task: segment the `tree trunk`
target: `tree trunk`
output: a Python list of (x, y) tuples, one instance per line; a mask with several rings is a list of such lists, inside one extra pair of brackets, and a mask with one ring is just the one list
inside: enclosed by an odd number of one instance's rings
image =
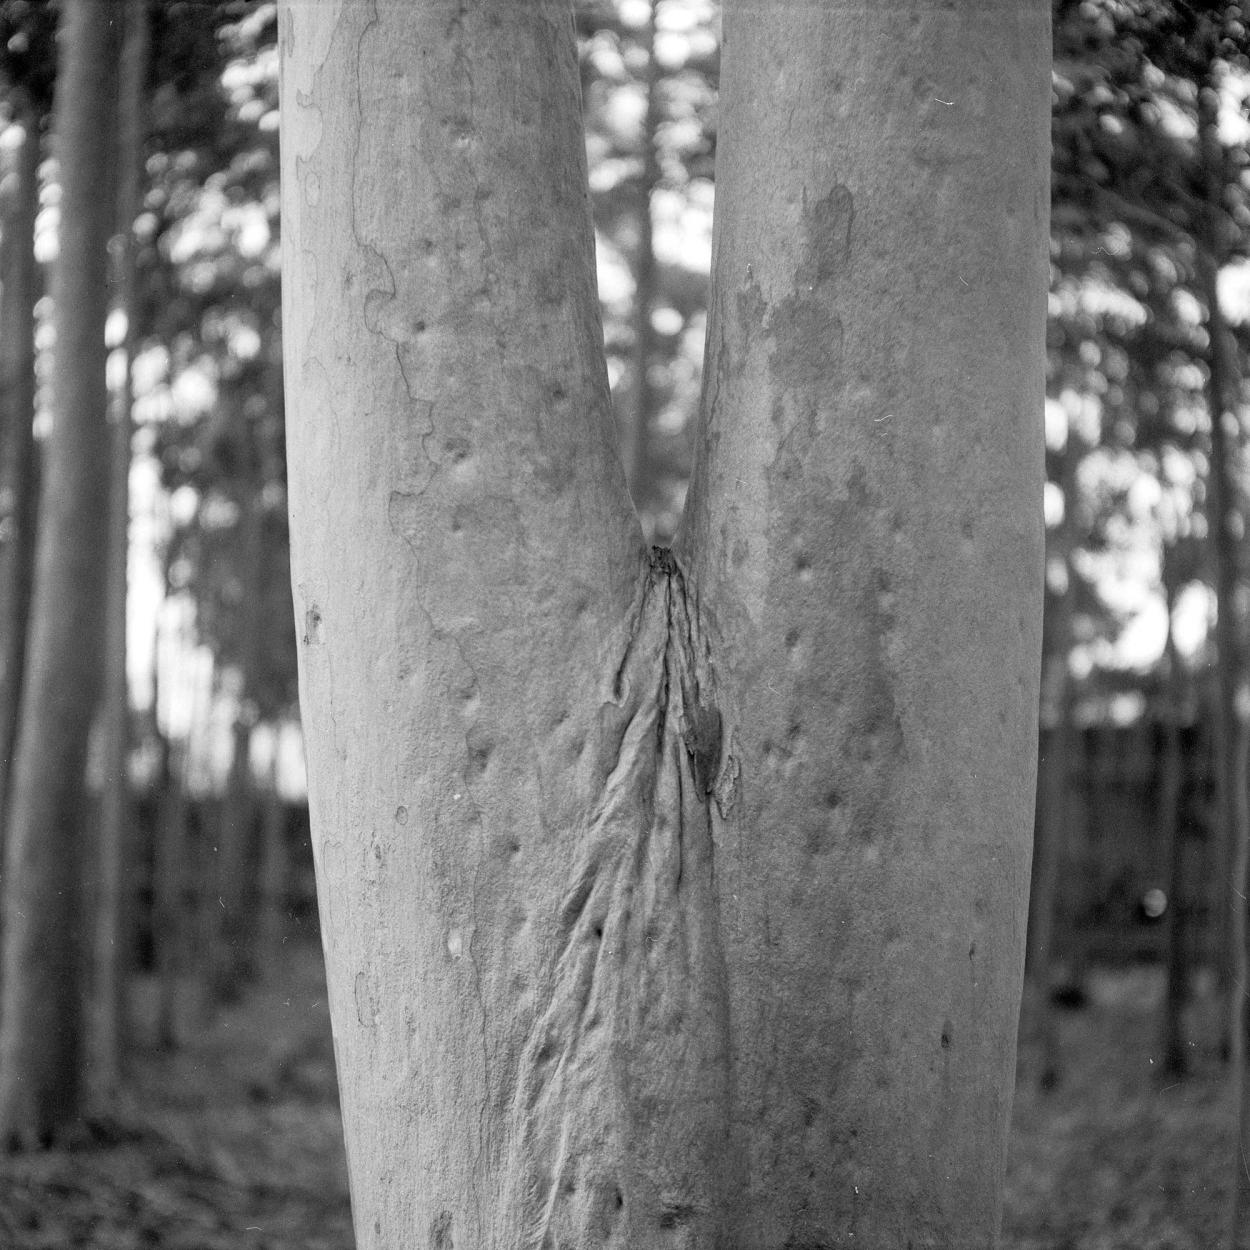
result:
[[(1244, 1161), (1250, 1157), (1250, 1082), (1246, 1075), (1248, 1013), (1247, 896), (1250, 855), (1250, 797), (1247, 793), (1247, 727), (1237, 701), (1244, 679), (1238, 600), (1241, 501), (1238, 494), (1236, 458), (1240, 450), (1240, 383), (1237, 350), (1218, 299), (1218, 273), (1227, 256), (1228, 225), (1223, 201), (1228, 179), (1227, 158), (1218, 133), (1219, 77), (1215, 68), (1215, 39), (1212, 35), (1212, 66), (1198, 96), (1198, 132), (1205, 192), (1196, 259), (1199, 290), (1206, 309), (1208, 386), (1211, 432), (1211, 460), (1208, 478), (1208, 527), (1216, 571), (1218, 689), (1216, 727), (1218, 809), (1221, 819), (1220, 844), (1227, 891), (1222, 917), (1219, 968), (1225, 969), (1232, 1104), (1239, 1108), (1238, 1139), (1232, 1162), (1234, 1175), (1229, 1218), (1231, 1250), (1250, 1250), (1250, 1177)], [(1228, 416), (1232, 430), (1224, 428)]]
[(233, 731), (233, 754), (220, 809), (218, 877), (220, 908), (212, 913), (220, 923), (211, 955), (213, 992), (219, 1002), (235, 998), (254, 971), (252, 944), (255, 934), (257, 893), (253, 886), (255, 838), (256, 796), (250, 763), (251, 732), (255, 714), (254, 691), (262, 664), (263, 622), (260, 609), (264, 599), (264, 517), (260, 484), (256, 484), (251, 497), (243, 503), (240, 537), (244, 594), (241, 629), (241, 694)]
[(1184, 910), (1184, 832), (1179, 822), (1182, 779), (1181, 728), (1185, 705), (1185, 675), (1175, 642), (1173, 623), (1175, 599), (1174, 575), (1170, 574), (1167, 548), (1162, 554), (1167, 622), (1165, 639), (1166, 705), (1163, 720), (1164, 743), (1159, 771), (1158, 838), (1167, 855), (1167, 906), (1165, 916), (1165, 990), (1162, 1025), (1163, 1074), (1167, 1079), (1183, 1076), (1188, 1066), (1184, 1030), (1184, 1012), (1187, 1000), (1188, 950)]
[(235, 1001), (253, 970), (250, 947), (254, 898), (250, 883), (254, 831), (255, 798), (250, 766), (251, 726), (240, 713), (233, 726), (233, 752), (224, 792), (220, 801), (217, 840), (216, 907), (210, 906), (209, 915), (216, 921), (209, 958), (212, 997), (217, 1002)]
[(646, 34), (647, 67), (646, 76), (646, 106), (643, 122), (642, 147), (642, 168), (639, 175), (637, 209), (638, 238), (634, 261), (635, 288), (632, 312), (634, 327), (632, 390), (625, 431), (623, 460), (632, 497), (641, 511), (649, 500), (650, 430), (655, 414), (655, 389), (651, 383), (650, 370), (655, 360), (657, 338), (652, 322), (656, 304), (657, 273), (652, 214), (652, 196), (661, 176), (656, 145), (660, 118), (659, 69), (655, 54), (656, 14), (657, 0), (650, 0)]
[(130, 367), (136, 338), (130, 325), (134, 315), (135, 259), (133, 228), (139, 204), (143, 142), (143, 103), (148, 57), (148, 0), (125, 0), (125, 38), (121, 51), (116, 224), (120, 246), (115, 258), (117, 295), (113, 305), (127, 316), (127, 333), (121, 348), (125, 361), (124, 374), (112, 397), (107, 592), (106, 602), (103, 719), (105, 764), (100, 808), (99, 869), (93, 969), (91, 1065), (94, 1097), (107, 1105), (120, 1081), (126, 1026), (126, 979), (133, 960), (131, 946), (133, 915), (131, 887), (134, 877), (133, 817), (129, 791), (129, 695), (126, 645), (132, 421)]
[(78, 1115), (83, 1091), (82, 981), (84, 928), (82, 902), (84, 766), (88, 736), (100, 688), (109, 448), (106, 408), (104, 323), (107, 309), (107, 239), (112, 226), (109, 168), (111, 153), (99, 135), (109, 133), (114, 114), (117, 59), (110, 28), (115, 6), (92, 0), (66, 0), (54, 127), (61, 179), (59, 251), (51, 279), (56, 343), (52, 383), (52, 430), (46, 448), (47, 470), (40, 515), (27, 663), (12, 784), (4, 892), (6, 924), (0, 1016), (0, 1142), (25, 1145), (43, 1142)]
[(260, 879), (261, 907), (258, 958), (268, 975), (281, 966), (286, 938), (289, 861), (287, 848), (286, 809), (278, 784), (279, 777), (276, 735), (274, 753), (262, 807), (262, 849)]
[(0, 236), (0, 854), (3, 848), (13, 748), (16, 739), (33, 568), (36, 497), (36, 457), (33, 430), (35, 380), (34, 335), (35, 306), (39, 293), (39, 275), (33, 249), (41, 142), (38, 113), (15, 92), (15, 116), (24, 136), (3, 172)]
[(1236, 770), (1236, 690), (1241, 677), (1240, 628), (1237, 614), (1239, 505), (1234, 463), (1240, 440), (1230, 447), (1225, 414), (1237, 414), (1236, 360), (1218, 298), (1218, 274), (1224, 250), (1222, 197), (1224, 157), (1218, 134), (1218, 98), (1214, 85), (1199, 92), (1198, 126), (1206, 185), (1205, 217), (1200, 221), (1196, 263), (1199, 294), (1205, 305), (1208, 337), (1207, 374), (1211, 462), (1206, 482), (1208, 531), (1215, 574), (1218, 679), (1215, 722), (1218, 840), (1229, 889), (1221, 912), (1218, 972), (1230, 995), (1230, 1040), (1239, 1029), (1241, 991), (1231, 986), (1239, 959), (1236, 916), (1245, 909), (1235, 893), (1242, 888), (1233, 878), (1233, 867), (1244, 832), (1237, 826), (1232, 777)]
[(1232, 1014), (1232, 1039), (1230, 1065), (1237, 1119), (1237, 1140), (1231, 1161), (1235, 1177), (1230, 1205), (1230, 1250), (1250, 1250), (1250, 1176), (1246, 1173), (1250, 1160), (1250, 1080), (1246, 1071), (1250, 1048), (1247, 1043), (1248, 1012), (1245, 1000), (1250, 991), (1250, 979), (1246, 949), (1248, 853), (1245, 831), (1250, 824), (1250, 770), (1247, 766), (1250, 753), (1250, 729), (1244, 717), (1239, 715), (1234, 725), (1233, 766), (1231, 782), (1234, 828), (1238, 833), (1232, 867), (1232, 887), (1238, 904), (1232, 914), (1231, 937), (1234, 944), (1231, 990), (1235, 997)]
[(284, 240), (294, 567), (313, 836), (359, 1246), (623, 1246), (993, 1246), (1012, 1082), (1036, 752), (1049, 63), (1045, 4), (897, 11), (856, 6), (728, 6), (725, 18), (716, 263), (700, 458), (679, 551), (645, 551), (613, 447), (598, 320), (572, 27), (564, 4), (384, 3), (371, 8), (283, 5)]
[(1072, 809), (1070, 799), (1073, 732), (1071, 683), (1068, 667), (1072, 645), (1076, 574), (1072, 564), (1077, 471), (1081, 457), (1075, 432), (1070, 429), (1060, 468), (1064, 516), (1055, 538), (1055, 557), (1062, 562), (1064, 584), (1044, 625), (1041, 705), (1053, 716), (1053, 727), (1042, 759), (1026, 940), (1026, 977), (1024, 993), (1024, 1019), (1035, 1041), (1038, 1058), (1037, 1081), (1042, 1089), (1052, 1089), (1060, 1079), (1058, 1028), (1051, 997), (1054, 988), (1055, 936), (1060, 910), (1060, 880), (1067, 849)]
[(166, 739), (162, 745), (161, 787), (154, 854), (153, 923), (153, 945), (158, 984), (156, 1043), (164, 1049), (172, 1049), (178, 1045), (179, 983), (187, 969), (188, 923), (190, 905), (186, 866), (188, 842), (185, 773), (185, 748)]

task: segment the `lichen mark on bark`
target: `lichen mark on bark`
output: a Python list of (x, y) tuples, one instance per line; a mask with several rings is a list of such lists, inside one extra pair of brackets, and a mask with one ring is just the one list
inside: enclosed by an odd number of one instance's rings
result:
[(711, 681), (699, 658), (699, 631), (683, 575), (671, 553), (656, 551), (648, 564), (621, 666), (609, 686), (609, 701), (624, 709), (626, 727), (607, 745), (616, 755), (575, 837), (574, 859), (556, 920), (557, 938), (543, 981), (547, 985), (518, 1065), (500, 1225), (527, 1247), (648, 1245), (658, 1230), (686, 1232), (698, 1245), (718, 1237), (728, 1179), (727, 1017), (723, 967), (712, 882), (712, 820), (705, 777), (710, 748), (699, 737), (713, 717), (705, 708), (697, 730), (685, 709), (706, 704)]

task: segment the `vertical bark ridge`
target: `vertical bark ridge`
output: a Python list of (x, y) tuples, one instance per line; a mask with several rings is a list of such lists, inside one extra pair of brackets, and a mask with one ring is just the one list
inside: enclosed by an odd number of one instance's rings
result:
[(614, 759), (578, 833), (545, 980), (549, 984), (521, 1055), (511, 1113), (511, 1145), (498, 1245), (507, 1243), (509, 1229), (523, 1230), (522, 1245), (537, 1249), (655, 1245), (666, 1232), (678, 1244), (713, 1245), (724, 1232), (724, 1192), (732, 1172), (728, 1155), (728, 1026), (713, 877), (711, 782), (720, 754), (708, 651), (683, 573), (671, 554), (657, 549), (652, 558), (617, 680), (624, 732), (612, 731)]

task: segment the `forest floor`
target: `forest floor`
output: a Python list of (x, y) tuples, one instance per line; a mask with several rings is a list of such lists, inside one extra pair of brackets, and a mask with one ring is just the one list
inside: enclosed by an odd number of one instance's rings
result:
[(1226, 1066), (1219, 1060), (1220, 999), (1208, 988), (1189, 1005), (1186, 1022), (1191, 1071), (1181, 1080), (1164, 1074), (1160, 1024), (1164, 982), (1160, 968), (1092, 972), (1087, 981), (1088, 1003), (1079, 1010), (1056, 1011), (1059, 1084), (1045, 1093), (1038, 1088), (1039, 1052), (1028, 1020), (1024, 1023), (1008, 1163), (1003, 1250), (1215, 1250), (1226, 1242), (1227, 1205), (1233, 1178), (1234, 1121)]
[[(134, 1064), (137, 1076), (118, 1113), (86, 1126), (76, 1142), (34, 1155), (0, 1158), (0, 1250), (138, 1250), (351, 1250), (352, 1238), (328, 1019), (318, 948), (306, 941), (291, 951), (284, 968), (169, 1054), (142, 1048)], [(1219, 1245), (1230, 1172), (1232, 1129), (1225, 1076), (1209, 1043), (1194, 1045), (1194, 1073), (1182, 1081), (1159, 1079), (1158, 1004), (1163, 983), (1154, 970), (1093, 974), (1087, 1007), (1058, 1014), (1061, 1082), (1046, 1094), (1036, 1089), (1037, 1046), (1023, 1045), (1007, 1182), (1003, 1250), (1206, 1250)], [(1191, 1036), (1215, 1037), (1215, 1000), (1194, 1007)]]
[[(189, 1024), (183, 1046), (169, 1053), (139, 1044), (129, 1091), (111, 1117), (90, 1123), (61, 1149), (0, 1159), (0, 1250), (140, 1250), (352, 1250), (353, 1238), (320, 948), (305, 938), (264, 982), (200, 1027)], [(140, 986), (137, 1016), (147, 1015), (152, 986)]]

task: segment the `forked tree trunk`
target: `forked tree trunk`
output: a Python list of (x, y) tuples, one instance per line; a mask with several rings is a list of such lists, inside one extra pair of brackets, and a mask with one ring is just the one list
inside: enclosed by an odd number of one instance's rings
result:
[(434, 1247), (992, 1246), (997, 1236), (1022, 958), (1035, 761), (1042, 533), (1040, 500), (1049, 84), (1046, 4), (726, 6), (713, 310), (698, 468), (677, 552), (645, 550), (614, 451), (601, 350), (572, 27), (565, 4), (382, 3), (373, 6), (285, 4), (281, 10), (286, 351), (296, 597), (314, 846), (359, 1247)]
[(62, 10), (61, 62), (55, 112), (55, 139), (61, 179), (59, 250), (51, 281), (56, 339), (52, 384), (52, 429), (46, 448), (46, 478), (42, 496), (26, 669), (5, 848), (3, 986), (0, 1001), (0, 1142), (27, 1145), (44, 1141), (78, 1116), (84, 1090), (82, 993), (85, 930), (81, 881), (87, 841), (84, 837), (84, 767), (88, 737), (100, 687), (109, 447), (106, 413), (104, 324), (107, 307), (106, 243), (113, 224), (109, 171), (110, 151), (99, 135), (110, 133), (116, 100), (116, 55), (111, 28), (115, 6), (94, 0), (67, 0)]

